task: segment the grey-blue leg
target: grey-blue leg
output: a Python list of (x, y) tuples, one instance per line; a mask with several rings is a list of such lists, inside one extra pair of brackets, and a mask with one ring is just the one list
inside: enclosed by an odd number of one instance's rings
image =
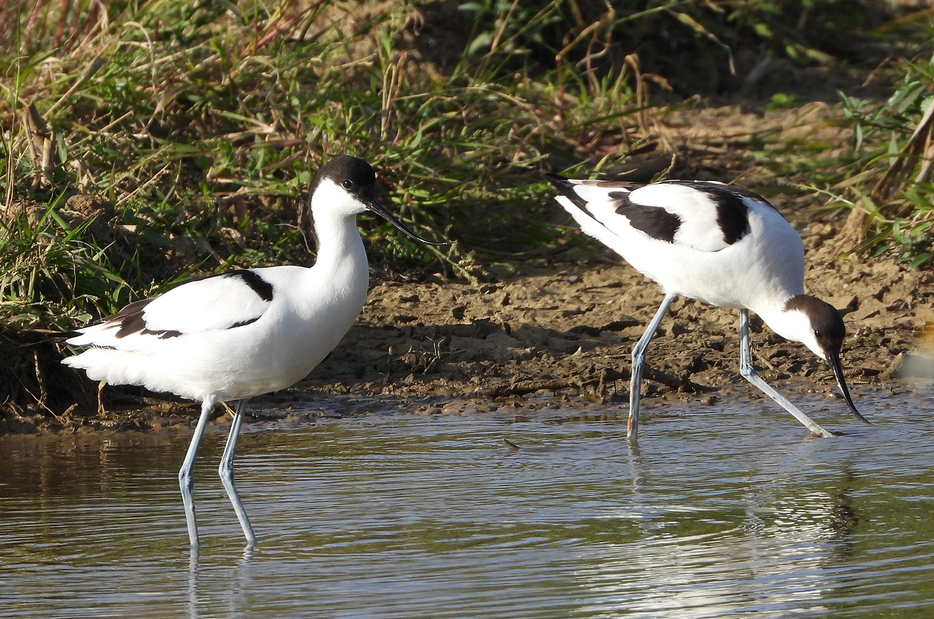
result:
[(659, 325), (674, 299), (679, 295), (676, 294), (667, 294), (646, 330), (632, 351), (632, 365), (630, 391), (630, 408), (627, 429), (627, 439), (634, 444), (638, 439), (638, 423), (640, 404), (640, 396), (641, 382), (646, 350), (657, 330)]
[(215, 402), (213, 399), (208, 399), (203, 402), (200, 417), (178, 476), (186, 517), (191, 547), (198, 547), (199, 541), (193, 497), (193, 480), (192, 469), (210, 412)]
[(740, 333), (741, 337), (740, 372), (744, 378), (771, 398), (808, 428), (812, 435), (827, 438), (835, 435), (831, 432), (827, 431), (801, 411), (759, 377), (752, 365), (749, 340), (748, 319), (748, 309), (740, 309)]
[(224, 487), (233, 506), (247, 542), (247, 547), (255, 546), (256, 538), (242, 502), (236, 489), (234, 481), (233, 460), (243, 415), (247, 401), (247, 399), (242, 399), (238, 401), (225, 449), (221, 459), (218, 471)]

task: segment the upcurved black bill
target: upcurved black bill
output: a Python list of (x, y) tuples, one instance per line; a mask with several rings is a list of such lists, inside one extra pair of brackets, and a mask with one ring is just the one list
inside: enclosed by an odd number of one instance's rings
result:
[(428, 240), (416, 234), (403, 224), (391, 214), (375, 199), (366, 200), (366, 206), (373, 212), (383, 218), (395, 227), (411, 238), (427, 245), (438, 246), (450, 245), (450, 242), (436, 242)]
[(831, 367), (840, 389), (843, 395), (844, 399), (850, 410), (861, 422), (872, 425), (870, 421), (863, 416), (857, 409), (851, 397), (844, 379), (843, 371), (840, 359), (839, 354), (835, 352), (828, 353), (827, 362)]

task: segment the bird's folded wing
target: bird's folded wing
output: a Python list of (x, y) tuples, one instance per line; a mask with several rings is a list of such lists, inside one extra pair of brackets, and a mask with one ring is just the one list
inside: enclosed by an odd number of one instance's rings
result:
[(656, 240), (683, 246), (705, 252), (720, 251), (744, 237), (750, 230), (748, 221), (751, 198), (731, 186), (718, 183), (687, 181), (669, 181), (631, 189), (616, 182), (595, 181), (573, 182), (578, 184), (562, 188), (569, 199), (614, 235), (624, 238), (635, 230)]
[(253, 271), (236, 271), (183, 284), (154, 299), (146, 299), (129, 304), (113, 316), (101, 323), (80, 330), (81, 335), (68, 340), (68, 344), (117, 347), (139, 338), (157, 338), (164, 339), (211, 331), (231, 329), (255, 322), (268, 310), (272, 299), (272, 286)]

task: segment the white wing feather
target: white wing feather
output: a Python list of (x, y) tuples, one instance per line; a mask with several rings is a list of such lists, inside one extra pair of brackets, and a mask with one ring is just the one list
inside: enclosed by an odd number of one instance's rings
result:
[(122, 336), (117, 335), (128, 321), (119, 314), (100, 323), (78, 330), (82, 334), (67, 340), (70, 345), (108, 347), (120, 349), (134, 349), (141, 344), (140, 340), (165, 337), (170, 333), (172, 337), (225, 329), (258, 320), (270, 305), (240, 277), (225, 274), (183, 284), (148, 302), (140, 312), (143, 326)]
[[(631, 212), (636, 209), (660, 209), (679, 218), (680, 224), (672, 242), (679, 245), (706, 252), (720, 251), (728, 246), (717, 223), (717, 204), (708, 194), (683, 184), (671, 183), (656, 183), (632, 189), (622, 188), (619, 183), (592, 181), (584, 182), (571, 180), (575, 184), (574, 192), (587, 203), (587, 213), (614, 234), (625, 237), (634, 227), (624, 212), (616, 212), (621, 203), (620, 194), (627, 194), (631, 205), (626, 208)], [(585, 227), (577, 215), (566, 204), (562, 203), (587, 233), (608, 244), (606, 240), (590, 226)]]
[(241, 278), (222, 275), (181, 285), (154, 299), (144, 310), (144, 317), (149, 330), (177, 330), (183, 334), (229, 328), (234, 325), (258, 319), (268, 309), (269, 301), (263, 299)]
[(681, 184), (656, 183), (635, 189), (630, 195), (632, 204), (647, 208), (661, 208), (681, 218), (681, 223), (674, 237), (674, 243), (684, 245), (701, 251), (710, 252), (719, 251), (728, 246), (717, 223), (717, 206), (709, 194)]

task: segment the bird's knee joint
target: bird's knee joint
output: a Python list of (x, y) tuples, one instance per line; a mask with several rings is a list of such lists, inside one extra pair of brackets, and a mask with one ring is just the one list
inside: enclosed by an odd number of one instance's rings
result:
[(189, 471), (180, 471), (178, 475), (179, 484), (183, 488), (191, 489), (193, 486), (193, 474)]

